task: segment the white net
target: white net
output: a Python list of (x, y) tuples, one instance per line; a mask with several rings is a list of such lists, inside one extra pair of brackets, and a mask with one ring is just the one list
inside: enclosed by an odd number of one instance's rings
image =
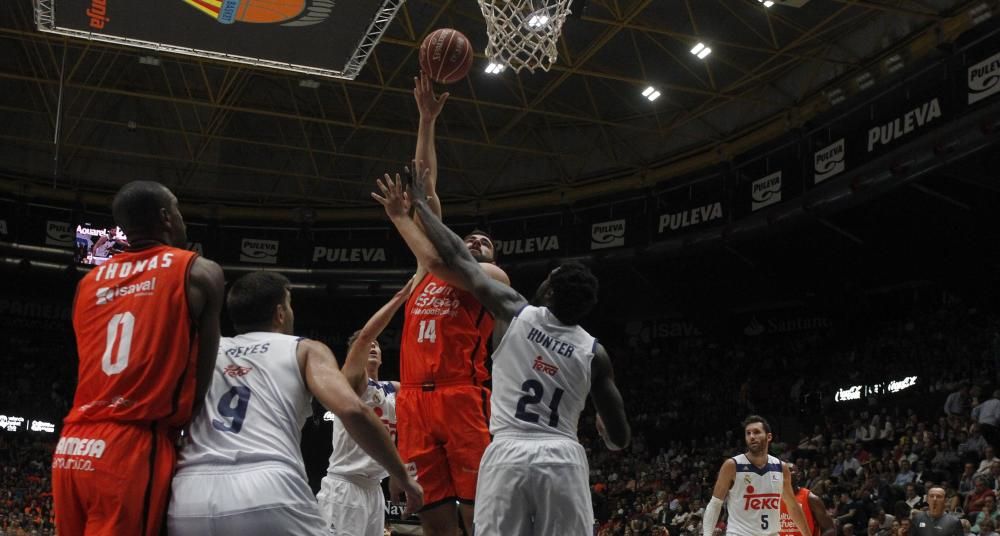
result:
[(555, 62), (558, 54), (557, 44), (563, 23), (570, 12), (570, 0), (478, 0), (487, 25), (487, 31), (489, 39), (486, 55), (492, 62), (510, 67), (516, 71), (526, 68), (533, 72), (537, 67), (547, 72)]

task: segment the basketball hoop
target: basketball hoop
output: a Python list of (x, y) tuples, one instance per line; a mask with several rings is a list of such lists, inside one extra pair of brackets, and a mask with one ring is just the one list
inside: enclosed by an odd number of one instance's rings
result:
[(524, 67), (533, 72), (537, 67), (547, 72), (558, 57), (557, 44), (563, 23), (570, 12), (570, 0), (478, 0), (486, 22), (489, 41), (486, 52), (487, 56), (492, 62), (508, 66), (518, 72)]

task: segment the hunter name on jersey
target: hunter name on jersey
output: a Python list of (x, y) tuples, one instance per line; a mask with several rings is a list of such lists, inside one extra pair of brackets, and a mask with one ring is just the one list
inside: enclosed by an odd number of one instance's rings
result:
[(526, 337), (530, 341), (539, 345), (546, 349), (554, 352), (563, 357), (571, 357), (575, 348), (573, 345), (561, 341), (551, 336), (536, 328), (531, 328)]
[(416, 315), (432, 315), (436, 316), (445, 315), (454, 316), (461, 307), (461, 302), (455, 292), (453, 287), (446, 285), (439, 285), (432, 281), (428, 283), (419, 296), (414, 300), (411, 314)]
[(96, 281), (104, 281), (114, 279), (123, 279), (129, 276), (153, 270), (170, 268), (173, 263), (174, 254), (168, 252), (145, 259), (141, 259), (134, 262), (108, 262), (97, 268)]

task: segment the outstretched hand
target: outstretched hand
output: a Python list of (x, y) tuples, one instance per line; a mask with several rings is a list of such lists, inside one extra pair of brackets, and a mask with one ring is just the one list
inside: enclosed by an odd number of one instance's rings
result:
[(415, 203), (428, 200), (427, 191), (427, 185), (430, 179), (431, 169), (425, 166), (423, 162), (415, 160), (412, 164), (412, 171), (410, 184), (408, 185), (409, 199)]
[(451, 93), (446, 92), (436, 97), (433, 90), (433, 85), (429, 77), (426, 73), (421, 72), (419, 76), (414, 78), (414, 96), (417, 104), (421, 119), (431, 121), (435, 120), (442, 110), (444, 105)]
[(409, 196), (403, 188), (403, 182), (398, 173), (394, 182), (389, 174), (385, 174), (384, 179), (377, 179), (377, 185), (382, 194), (382, 196), (372, 191), (371, 196), (383, 206), (387, 215), (392, 220), (407, 217), (410, 209), (410, 205)]

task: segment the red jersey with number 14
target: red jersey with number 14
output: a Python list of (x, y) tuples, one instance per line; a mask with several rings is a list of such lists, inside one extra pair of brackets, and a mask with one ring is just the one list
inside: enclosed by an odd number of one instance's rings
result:
[(488, 340), (494, 325), (494, 318), (471, 293), (456, 287), (428, 273), (416, 287), (407, 302), (401, 347), (401, 382), (405, 385), (432, 382), (437, 384), (448, 383), (480, 385), (490, 377), (485, 366)]
[(89, 272), (78, 284), (73, 310), (73, 322), (79, 358), (79, 378), (73, 406), (64, 423), (100, 422), (159, 422), (175, 428), (190, 420), (194, 391), (197, 354), (197, 336), (189, 309), (186, 291), (188, 273), (197, 254), (168, 246), (155, 247), (122, 253)]

